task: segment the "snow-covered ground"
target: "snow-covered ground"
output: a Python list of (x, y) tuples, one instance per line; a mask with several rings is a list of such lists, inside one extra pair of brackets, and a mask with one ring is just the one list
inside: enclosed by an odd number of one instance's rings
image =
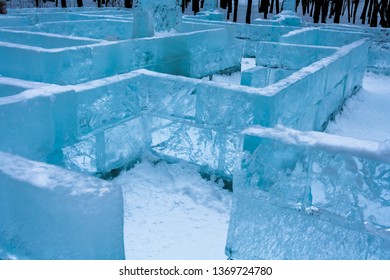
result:
[(363, 88), (354, 96), (348, 100), (340, 114), (336, 117), (335, 121), (329, 124), (327, 130), (328, 133), (357, 138), (362, 139), (379, 141), (390, 140), (390, 77), (371, 73), (367, 73), (363, 82)]
[(149, 159), (145, 159), (127, 172), (122, 174), (113, 181), (122, 186), (124, 195), (124, 219), (125, 251), (127, 259), (138, 259), (142, 260), (155, 259), (179, 259), (183, 260), (208, 259), (217, 259), (222, 260), (226, 259), (224, 252), (228, 226), (232, 193), (224, 189), (222, 180), (206, 180), (202, 178), (197, 167), (191, 164), (181, 163), (169, 164), (163, 161), (155, 163)]

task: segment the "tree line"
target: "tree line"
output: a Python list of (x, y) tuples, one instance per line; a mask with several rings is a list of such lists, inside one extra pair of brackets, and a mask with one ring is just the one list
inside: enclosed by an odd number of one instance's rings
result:
[[(390, 0), (295, 0), (295, 11), (303, 16), (307, 16), (312, 18), (314, 23), (325, 23), (327, 22), (340, 23), (340, 18), (345, 17), (347, 22), (355, 24), (358, 20), (363, 25), (367, 24), (372, 27), (380, 26), (386, 28), (390, 28)], [(283, 9), (283, 1), (277, 0), (257, 0), (257, 12), (263, 15), (263, 18), (267, 19), (269, 14), (279, 14)], [(226, 10), (226, 19), (237, 23), (238, 15), (239, 0), (219, 0), (218, 5), (221, 9)], [(204, 8), (205, 0), (176, 0), (181, 7), (183, 13), (190, 7), (195, 15)], [(123, 6), (126, 8), (132, 8), (134, 0), (93, 0), (98, 7), (111, 6)], [(55, 6), (66, 8), (69, 0), (34, 0), (34, 7), (40, 7), (47, 1), (55, 2)], [(251, 0), (247, 0), (245, 23), (251, 23), (252, 10), (254, 2)], [(83, 7), (83, 0), (76, 0), (77, 7)]]
[[(360, 0), (295, 0), (295, 12), (301, 12), (303, 16), (308, 15), (313, 18), (313, 23), (326, 23), (328, 19), (336, 23), (340, 23), (340, 16), (346, 16), (348, 23), (356, 23), (356, 19), (359, 8)], [(390, 0), (364, 0), (360, 15), (361, 24), (368, 24), (372, 27), (380, 26), (386, 28), (390, 27)], [(278, 0), (258, 0), (258, 13), (263, 15), (266, 20), (269, 14), (279, 14), (283, 9), (283, 3)], [(219, 8), (226, 10), (227, 20), (232, 19), (233, 22), (237, 22), (237, 17), (239, 0), (219, 0)], [(192, 10), (195, 14), (203, 8), (204, 0), (180, 0), (183, 13), (188, 6), (192, 1)], [(252, 4), (253, 0), (247, 0), (245, 23), (251, 23)]]

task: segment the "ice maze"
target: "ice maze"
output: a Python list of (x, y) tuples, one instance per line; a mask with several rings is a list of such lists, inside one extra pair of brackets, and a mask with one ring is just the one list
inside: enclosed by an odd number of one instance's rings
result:
[[(359, 90), (366, 70), (390, 74), (390, 35), (388, 30), (329, 25), (307, 26), (289, 12), (271, 21), (257, 20), (251, 25), (225, 22), (214, 12), (182, 17), (175, 0), (164, 0), (157, 6), (146, 0), (133, 9), (81, 9), (9, 10), (8, 15), (0, 17), (0, 259), (124, 259), (123, 230), (123, 200), (121, 188), (108, 179), (121, 170), (129, 168), (147, 153), (169, 162), (186, 161), (201, 166), (203, 172), (217, 175), (233, 181), (233, 204), (225, 252), (228, 259), (390, 259), (390, 142), (377, 142), (326, 134), (325, 127), (341, 109), (345, 101)], [(241, 72), (241, 85), (213, 82), (214, 75)], [(256, 66), (240, 71), (242, 56), (255, 58)]]

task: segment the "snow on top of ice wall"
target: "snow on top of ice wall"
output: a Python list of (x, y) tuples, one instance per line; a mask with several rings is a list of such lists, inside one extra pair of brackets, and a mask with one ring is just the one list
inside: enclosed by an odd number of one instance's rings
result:
[(357, 138), (346, 137), (313, 131), (299, 131), (278, 125), (272, 128), (268, 128), (259, 126), (254, 126), (246, 128), (242, 132), (243, 135), (254, 136), (264, 138), (269, 138), (280, 141), (287, 144), (322, 150), (331, 153), (338, 153), (347, 154), (358, 157), (379, 161), (385, 163), (390, 164), (390, 142), (386, 141), (380, 142), (356, 139)]

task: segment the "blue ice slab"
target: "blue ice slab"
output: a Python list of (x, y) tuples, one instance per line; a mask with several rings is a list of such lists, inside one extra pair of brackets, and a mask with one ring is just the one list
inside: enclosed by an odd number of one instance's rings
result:
[[(220, 84), (142, 70), (72, 86), (54, 86), (38, 88), (2, 100), (0, 111), (5, 117), (10, 111), (21, 110), (21, 114), (1, 121), (2, 129), (8, 129), (12, 132), (0, 142), (3, 150), (20, 154), (33, 159), (40, 159), (51, 162), (64, 162), (65, 166), (75, 166), (77, 170), (92, 172), (105, 172), (121, 166), (126, 160), (133, 161), (143, 148), (137, 143), (135, 150), (125, 148), (123, 159), (111, 153), (111, 159), (107, 160), (104, 152), (99, 154), (100, 149), (104, 150), (105, 131), (132, 119), (140, 117), (160, 117), (175, 121), (179, 117), (193, 122), (194, 127), (206, 126), (216, 133), (210, 141), (232, 143), (233, 151), (238, 139), (237, 134), (242, 128), (252, 124), (271, 126), (280, 123), (302, 129), (322, 129), (333, 113), (338, 111), (343, 102), (360, 87), (366, 61), (368, 42), (363, 40), (343, 47), (331, 55), (263, 88), (256, 88)], [(67, 60), (66, 56), (58, 62), (67, 65), (77, 64), (77, 60), (84, 66), (76, 72), (69, 68), (61, 74), (68, 78), (77, 75), (93, 76), (99, 71), (112, 67), (112, 71), (121, 67), (118, 63), (128, 63), (122, 60), (110, 60), (108, 55), (105, 59), (98, 55), (98, 50), (109, 55), (111, 47), (125, 47), (132, 41), (124, 41), (119, 44), (106, 43), (95, 48), (81, 47), (68, 49), (75, 53)], [(186, 44), (187, 34), (177, 39), (178, 47), (158, 49), (158, 56), (142, 56), (138, 53), (131, 54), (140, 59), (134, 63), (154, 63), (158, 57), (163, 57), (172, 64), (177, 61), (176, 54), (183, 51), (181, 43)], [(218, 170), (232, 174), (233, 164), (221, 157), (212, 164), (204, 160), (210, 155), (205, 152), (198, 161)], [(40, 131), (39, 136), (33, 137), (30, 146), (16, 135), (29, 135), (33, 130)], [(152, 39), (132, 40), (145, 51), (150, 45)], [(99, 57), (94, 64), (82, 64), (87, 55)], [(231, 41), (228, 35), (225, 42), (218, 42), (212, 47), (218, 49)], [(55, 63), (41, 66), (49, 69), (51, 73), (58, 71)], [(184, 65), (182, 70), (180, 64), (173, 71), (191, 71), (191, 65)], [(54, 116), (54, 120), (37, 114), (46, 110), (48, 116)], [(32, 111), (24, 110), (32, 104), (40, 104)], [(167, 36), (165, 40), (174, 42), (178, 36)], [(91, 152), (91, 157), (86, 157), (82, 147)], [(78, 163), (80, 158), (85, 159), (86, 164)], [(226, 152), (221, 145), (221, 154)], [(203, 70), (207, 69), (207, 64), (203, 64)], [(133, 139), (127, 135), (122, 139)], [(85, 54), (78, 51), (85, 48)], [(145, 131), (146, 138), (151, 132)], [(197, 36), (203, 32), (193, 32)], [(61, 159), (65, 153), (65, 162)], [(120, 143), (125, 140), (112, 141)], [(204, 43), (198, 42), (202, 48)], [(157, 151), (161, 154), (169, 152)], [(15, 125), (22, 122), (22, 126)]]
[(229, 134), (225, 132), (209, 126), (199, 125), (193, 122), (170, 118), (152, 117), (148, 119), (148, 127), (150, 151), (154, 154), (163, 159), (170, 161), (182, 160), (196, 164), (202, 167), (203, 171), (214, 173), (232, 178), (234, 169), (237, 164), (237, 153), (239, 146), (239, 137), (235, 134)]
[(66, 47), (75, 46), (79, 46), (91, 44), (99, 42), (98, 40), (94, 40), (90, 39), (61, 36), (50, 34), (41, 33), (35, 32), (22, 31), (8, 30), (0, 30), (0, 41), (7, 42), (15, 44), (32, 46), (39, 47), (46, 49), (50, 49)]
[[(6, 15), (2, 15), (2, 17), (0, 17), (0, 28), (6, 27), (23, 26), (28, 26), (30, 23), (29, 19), (27, 17), (17, 16)], [(11, 8), (10, 10), (12, 10)]]
[[(161, 0), (157, 1), (151, 0), (139, 0), (135, 3), (134, 12), (134, 19), (136, 19), (137, 14), (146, 12), (150, 14), (153, 20), (151, 22), (156, 32), (163, 31), (168, 31), (177, 27), (181, 22), (182, 14), (176, 0)], [(146, 28), (146, 24), (143, 26)]]
[(126, 20), (103, 19), (84, 20), (61, 21), (53, 22), (41, 23), (32, 27), (36, 30), (41, 32), (58, 34), (70, 36), (85, 37), (95, 39), (100, 39), (113, 41), (114, 40), (119, 40), (132, 39), (133, 25), (132, 21)]
[(363, 33), (359, 32), (347, 32), (343, 31), (329, 30), (318, 28), (313, 27), (309, 27), (295, 30), (281, 36), (280, 38), (280, 42), (287, 43), (312, 45), (323, 46), (327, 46), (340, 47), (362, 39), (367, 37)]
[[(106, 41), (80, 46), (80, 42), (76, 40), (75, 46), (51, 49), (28, 46), (4, 42), (0, 42), (0, 50), (4, 55), (3, 62), (0, 66), (0, 75), (36, 81), (60, 84), (75, 84), (93, 79), (105, 77), (120, 73), (124, 73), (135, 69), (146, 68), (162, 72), (193, 77), (203, 77), (228, 68), (239, 67), (241, 56), (241, 49), (235, 40), (234, 31), (230, 29), (208, 29), (210, 30), (197, 31), (186, 33), (174, 33), (159, 37), (111, 42)], [(220, 40), (213, 40), (217, 35)], [(30, 69), (37, 69), (31, 72)], [(79, 71), (74, 71), (75, 67)]]
[(29, 83), (35, 88), (27, 90), (15, 95), (0, 98), (0, 130), (3, 137), (0, 138), (0, 150), (11, 153), (20, 155), (35, 160), (46, 160), (47, 156), (66, 145), (74, 142), (76, 138), (76, 127), (77, 123), (76, 114), (76, 100), (74, 91), (62, 88), (57, 86), (43, 85), (40, 88), (38, 83)]
[(234, 178), (234, 200), (226, 250), (227, 254), (234, 259), (390, 259), (390, 204), (388, 199), (390, 192), (390, 146), (388, 142), (373, 142), (315, 132), (302, 132), (279, 126), (274, 128), (251, 127), (244, 130), (242, 144), (244, 154), (241, 165)]
[(338, 49), (331, 47), (325, 47), (296, 44), (277, 43), (269, 42), (259, 42), (257, 46), (256, 53), (256, 65), (261, 66), (273, 68), (280, 68), (288, 70), (297, 70), (305, 66), (307, 66), (325, 57), (332, 55)]
[(2, 207), (0, 214), (0, 259), (16, 258), (27, 259), (124, 259), (123, 228), (123, 202), (121, 189), (113, 184), (96, 178), (86, 176), (44, 163), (32, 161), (18, 156), (0, 152), (0, 203)]
[(249, 86), (253, 87), (262, 88), (268, 86), (281, 80), (292, 74), (295, 71), (291, 70), (288, 70), (280, 68), (273, 68), (258, 66), (246, 70), (241, 72), (241, 85)]
[(93, 81), (77, 85), (70, 87), (76, 92), (77, 106), (77, 135), (81, 137), (99, 129), (103, 129), (116, 124), (139, 116), (141, 112), (140, 97), (141, 93), (135, 91), (133, 85), (139, 81), (139, 74), (135, 73), (130, 73)]
[(139, 117), (125, 121), (122, 121), (94, 132), (78, 138), (76, 143), (72, 145), (64, 147), (61, 151), (63, 157), (55, 163), (70, 169), (85, 173), (104, 175), (114, 169), (122, 168), (137, 161), (146, 150), (147, 139), (145, 127), (145, 120)]
[(45, 86), (45, 84), (16, 79), (11, 78), (7, 77), (1, 77), (0, 75), (0, 98), (15, 95), (21, 93), (26, 90)]

